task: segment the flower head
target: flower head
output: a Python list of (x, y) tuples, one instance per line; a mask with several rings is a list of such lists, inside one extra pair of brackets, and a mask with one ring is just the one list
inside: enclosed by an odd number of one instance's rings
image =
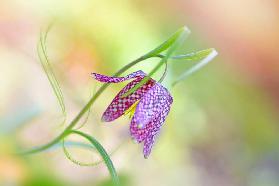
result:
[(171, 96), (167, 89), (157, 82), (151, 78), (144, 84), (135, 91), (126, 97), (122, 97), (125, 93), (138, 84), (146, 75), (143, 71), (137, 71), (124, 77), (111, 77), (95, 73), (92, 73), (92, 77), (101, 82), (110, 83), (117, 83), (131, 79), (135, 79), (127, 84), (116, 96), (105, 111), (102, 117), (102, 121), (110, 122), (116, 119), (131, 110), (134, 110), (134, 114), (131, 121), (130, 130), (131, 136), (139, 143), (144, 142), (143, 153), (146, 159), (149, 155), (153, 146), (155, 139), (159, 132), (170, 110), (170, 107), (173, 101)]

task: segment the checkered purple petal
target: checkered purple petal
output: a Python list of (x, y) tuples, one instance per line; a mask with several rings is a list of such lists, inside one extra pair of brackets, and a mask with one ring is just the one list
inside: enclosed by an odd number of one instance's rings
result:
[(142, 71), (141, 70), (137, 71), (127, 75), (128, 76), (120, 77), (113, 77), (100, 74), (96, 73), (91, 73), (91, 76), (95, 79), (101, 82), (110, 83), (117, 83), (125, 81), (130, 79), (137, 78), (142, 78), (147, 75)]
[(148, 93), (143, 96), (136, 108), (135, 114), (133, 119), (138, 125), (138, 127), (142, 128), (154, 118), (157, 118), (164, 108), (163, 106), (167, 101), (170, 96), (170, 95), (166, 88), (165, 88), (160, 84), (158, 83), (152, 87), (153, 88), (148, 91)]
[(124, 81), (131, 79), (136, 78), (136, 79), (129, 83), (117, 94), (103, 114), (102, 119), (102, 121), (110, 122), (116, 119), (122, 115), (123, 115), (125, 111), (133, 105), (137, 100), (141, 99), (144, 94), (154, 85), (155, 81), (151, 79), (141, 87), (131, 94), (123, 98), (120, 97), (124, 94), (141, 81), (146, 75), (143, 71), (139, 70), (139, 71), (134, 72), (123, 77), (112, 77), (100, 74), (94, 73), (91, 74), (93, 78), (101, 82), (110, 83), (116, 83)]
[(115, 97), (105, 111), (102, 117), (102, 121), (110, 122), (118, 118), (122, 115), (123, 115), (125, 111), (133, 105), (137, 100), (141, 99), (144, 94), (154, 85), (155, 81), (151, 79), (146, 83), (134, 92), (131, 94), (125, 97), (121, 98), (121, 96), (124, 94), (137, 84), (143, 79), (141, 78), (139, 78), (135, 80), (126, 85)]
[(151, 126), (152, 124), (153, 126), (152, 130), (148, 131), (148, 134), (145, 140), (144, 141), (143, 152), (145, 159), (146, 157), (147, 159), (150, 154), (153, 146), (155, 142), (155, 138), (159, 135), (160, 130), (170, 110), (170, 104), (167, 104), (164, 110), (156, 119), (151, 122)]
[[(150, 153), (155, 140), (156, 135), (159, 133), (160, 129), (164, 122), (170, 110), (170, 107), (173, 101), (172, 97), (166, 89), (161, 85), (157, 83), (153, 88), (148, 91), (140, 101), (137, 107), (136, 113), (132, 119), (130, 129), (131, 136), (138, 142), (140, 143), (144, 141), (144, 146), (143, 150), (144, 156), (146, 159)], [(144, 126), (140, 127), (137, 122), (138, 121), (148, 122)], [(149, 106), (140, 106), (141, 102)], [(140, 113), (144, 114), (142, 115), (136, 115)], [(143, 99), (149, 99), (149, 102), (146, 100)], [(142, 107), (139, 110), (138, 107)], [(146, 116), (144, 116), (145, 112)], [(141, 117), (143, 118), (136, 118)]]

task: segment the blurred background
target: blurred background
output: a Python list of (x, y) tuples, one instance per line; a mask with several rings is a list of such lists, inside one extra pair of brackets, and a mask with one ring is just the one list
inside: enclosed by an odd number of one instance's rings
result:
[[(20, 148), (26, 149), (48, 142), (60, 133), (65, 126), (61, 125), (63, 119), (59, 106), (37, 56), (36, 46), (39, 39), (40, 31), (44, 31), (49, 24), (54, 23), (47, 41), (48, 55), (64, 95), (67, 114), (67, 124), (80, 110), (100, 84), (90, 78), (90, 72), (96, 72), (111, 75), (118, 69), (157, 46), (179, 28), (185, 25), (191, 29), (192, 33), (178, 53), (185, 53), (213, 47), (220, 53), (212, 63), (171, 89), (174, 101), (170, 114), (148, 160), (143, 158), (141, 145), (133, 143), (129, 136), (129, 118), (125, 116), (111, 123), (101, 123), (100, 118), (106, 107), (124, 84), (110, 86), (93, 106), (87, 122), (82, 130), (98, 139), (109, 153), (113, 153), (111, 158), (124, 185), (169, 186), (279, 186), (279, 180), (279, 54), (279, 2), (275, 0), (266, 1), (258, 0), (153, 0), (115, 0), (45, 1), (1, 0), (0, 5), (0, 173), (0, 185), (7, 186), (64, 186), (100, 186), (109, 185), (109, 176), (106, 166), (102, 164), (92, 167), (83, 167), (73, 164), (65, 156), (60, 145), (45, 152), (28, 156), (13, 155)], [(96, 161), (99, 157), (96, 152), (77, 148), (68, 148), (74, 158), (86, 162)], [(170, 61), (170, 79), (174, 78), (192, 63), (184, 61)], [(141, 63), (129, 71), (142, 69), (147, 72), (156, 64), (157, 58)], [(78, 136), (70, 136), (67, 140), (82, 141)]]

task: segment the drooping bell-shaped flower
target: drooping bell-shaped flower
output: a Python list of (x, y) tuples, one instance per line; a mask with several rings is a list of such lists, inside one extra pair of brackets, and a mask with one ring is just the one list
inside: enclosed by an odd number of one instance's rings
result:
[(137, 71), (124, 77), (111, 77), (95, 73), (92, 73), (92, 77), (101, 82), (108, 83), (117, 83), (128, 80), (135, 79), (127, 84), (116, 96), (105, 111), (102, 117), (102, 121), (110, 122), (125, 114), (134, 110), (134, 114), (131, 121), (130, 130), (131, 136), (139, 143), (144, 142), (143, 153), (146, 159), (149, 155), (153, 146), (155, 139), (159, 132), (170, 110), (170, 107), (173, 101), (173, 100), (168, 90), (159, 83), (152, 79), (151, 78), (144, 84), (135, 91), (129, 95), (125, 97), (122, 96), (140, 82), (146, 75), (143, 71)]

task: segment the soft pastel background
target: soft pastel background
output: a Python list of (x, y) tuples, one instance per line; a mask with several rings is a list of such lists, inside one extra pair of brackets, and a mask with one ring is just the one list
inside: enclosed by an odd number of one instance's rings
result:
[[(62, 1), (48, 0), (43, 1), (4, 0), (0, 1), (0, 185), (9, 186), (67, 186), (108, 186), (109, 174), (104, 164), (93, 167), (80, 167), (67, 160), (61, 148), (57, 147), (46, 152), (26, 157), (14, 155), (18, 148), (27, 148), (46, 143), (63, 130), (61, 114), (59, 107), (37, 57), (36, 46), (40, 31), (45, 29), (50, 23), (54, 23), (47, 44), (50, 59), (63, 91), (69, 122), (92, 95), (92, 89), (101, 86), (89, 77), (91, 71), (107, 74), (111, 74), (129, 62), (155, 47), (181, 26), (187, 25), (193, 32), (179, 52), (184, 53), (214, 47), (220, 55), (210, 64), (171, 90), (174, 97), (174, 102), (171, 112), (149, 159), (143, 159), (141, 146), (131, 142), (128, 131), (129, 119), (124, 117), (112, 123), (100, 123), (100, 117), (110, 100), (124, 84), (110, 86), (92, 108), (88, 122), (82, 130), (96, 137), (110, 153), (114, 152), (111, 157), (124, 185), (143, 186), (279, 186), (279, 16), (279, 4), (277, 0), (264, 1), (260, 0), (140, 0), (98, 0)], [(95, 152), (71, 148), (72, 156), (81, 161), (90, 162), (99, 158)], [(172, 72), (171, 77), (175, 78), (190, 63), (182, 61), (171, 61)], [(132, 70), (142, 69), (149, 71), (157, 60), (150, 60), (139, 65)], [(81, 141), (74, 136), (67, 139)]]

